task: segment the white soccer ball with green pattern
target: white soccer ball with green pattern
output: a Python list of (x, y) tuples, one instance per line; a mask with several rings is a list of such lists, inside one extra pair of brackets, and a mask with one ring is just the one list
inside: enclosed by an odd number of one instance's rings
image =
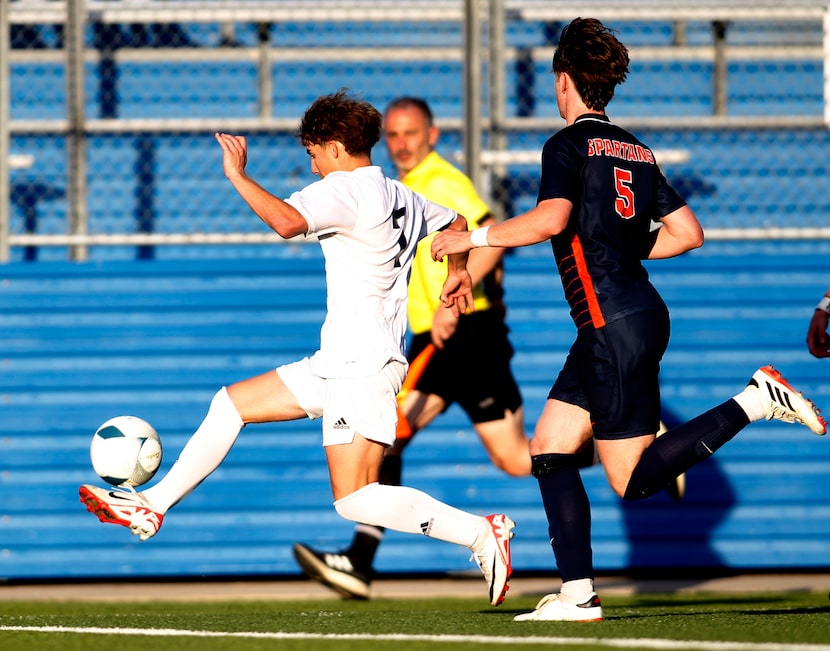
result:
[(107, 421), (98, 428), (93, 437), (90, 449), (90, 455), (93, 468), (102, 479), (115, 486), (136, 487), (146, 483), (155, 475), (162, 461), (162, 447), (159, 435), (151, 425), (140, 418), (132, 416), (118, 416)]

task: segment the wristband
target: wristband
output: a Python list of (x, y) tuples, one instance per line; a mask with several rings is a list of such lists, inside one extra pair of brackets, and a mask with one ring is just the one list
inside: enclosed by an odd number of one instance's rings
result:
[(488, 231), (490, 227), (486, 226), (484, 227), (478, 228), (471, 231), (471, 242), (474, 247), (485, 247), (489, 246), (487, 239)]
[(830, 296), (824, 296), (819, 302), (817, 306), (816, 305), (816, 310), (821, 310), (830, 315)]

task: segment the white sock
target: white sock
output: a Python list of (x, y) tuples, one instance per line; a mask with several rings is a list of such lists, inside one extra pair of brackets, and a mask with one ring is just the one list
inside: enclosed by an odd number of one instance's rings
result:
[(143, 497), (159, 512), (165, 513), (194, 489), (221, 464), (235, 442), (244, 424), (224, 386), (215, 395), (205, 418), (186, 444), (175, 463), (159, 483), (142, 492)]
[(474, 515), (447, 505), (416, 489), (403, 486), (395, 486), (372, 483), (333, 503), (337, 512), (346, 519), (361, 523), (378, 526), (407, 533), (419, 534), (464, 546), (473, 549), (482, 544), (490, 532), (490, 524), (484, 517)]
[(564, 596), (566, 601), (575, 604), (581, 604), (588, 600), (594, 593), (594, 586), (593, 579), (589, 578), (585, 578), (564, 582), (559, 593)]
[(767, 418), (769, 411), (769, 399), (766, 398), (763, 391), (751, 384), (733, 398), (739, 405), (745, 413), (751, 422), (757, 421)]

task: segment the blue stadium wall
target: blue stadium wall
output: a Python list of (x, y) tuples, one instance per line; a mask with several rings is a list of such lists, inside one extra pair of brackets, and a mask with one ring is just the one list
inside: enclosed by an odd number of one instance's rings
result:
[[(297, 540), (333, 549), (349, 541), (353, 526), (335, 515), (317, 422), (248, 426), (222, 466), (169, 514), (159, 535), (143, 544), (120, 527), (100, 524), (78, 501), (77, 485), (96, 481), (87, 456), (92, 433), (102, 422), (119, 413), (143, 416), (158, 428), (166, 448), (162, 472), (169, 468), (219, 387), (314, 352), (324, 314), (323, 263), (315, 246), (254, 246), (233, 257), (217, 247), (93, 248), (88, 264), (68, 263), (66, 248), (17, 248), (0, 270), (0, 580), (297, 575), (290, 547)], [(797, 426), (763, 422), (746, 429), (712, 459), (689, 471), (686, 500), (674, 502), (664, 493), (639, 503), (624, 503), (612, 494), (599, 467), (584, 472), (594, 511), (594, 552), (597, 570), (615, 572), (644, 568), (799, 569), (830, 566), (830, 509), (826, 497), (830, 443)], [(760, 364), (773, 362), (820, 404), (830, 410), (830, 361), (810, 358), (804, 343), (807, 320), (828, 283), (829, 242), (708, 243), (699, 252), (648, 265), (673, 314), (673, 338), (661, 374), (665, 421), (682, 421), (736, 393)], [(708, 227), (778, 225), (823, 225), (829, 212), (825, 162), (830, 139), (827, 129), (704, 131), (644, 131), (637, 134), (654, 147), (687, 149), (690, 161), (665, 170)], [(88, 135), (90, 232), (135, 232), (150, 206), (153, 232), (250, 230), (251, 217), (222, 175), (211, 133), (185, 138), (167, 133)], [(534, 479), (505, 477), (492, 467), (462, 412), (454, 406), (416, 439), (407, 452), (404, 481), (453, 504), (480, 513), (506, 511), (517, 521), (514, 567), (528, 572), (553, 570), (545, 520)], [(254, 117), (257, 108), (255, 63), (191, 63), (129, 63), (119, 68), (116, 91), (103, 101), (104, 69), (88, 64), (88, 117)], [(529, 434), (574, 334), (547, 245), (512, 252), (506, 260), (508, 314)], [(273, 103), (281, 116), (298, 116), (313, 97), (345, 84), (381, 107), (393, 91), (423, 93), (441, 118), (461, 116), (460, 64), (381, 64), (331, 67), (312, 84), (314, 68), (274, 66)], [(66, 144), (63, 136), (14, 132), (11, 152), (36, 154), (34, 167), (12, 172), (12, 231), (66, 232)], [(711, 65), (670, 61), (636, 64), (614, 101), (612, 117), (711, 114)], [(779, 64), (762, 61), (729, 69), (729, 115), (822, 115), (822, 62), (803, 62), (782, 74)], [(12, 63), (12, 119), (16, 121), (65, 118), (65, 81), (61, 63)], [(465, 549), (423, 538), (389, 532), (376, 560), (380, 572), (474, 572)], [(290, 135), (252, 134), (250, 172), (278, 196), (310, 180), (307, 157)], [(510, 116), (527, 109), (528, 92), (534, 116), (555, 114), (549, 63), (508, 71)], [(516, 167), (508, 175), (525, 190), (511, 196), (511, 213), (533, 205), (537, 169)], [(420, 45), (446, 41), (446, 34), (429, 27), (405, 34)], [(444, 132), (438, 147), (448, 157), (462, 149), (459, 134)], [(514, 45), (538, 46), (538, 29), (509, 36)], [(373, 44), (399, 44), (402, 30), (371, 34)], [(540, 148), (544, 135), (524, 134), (520, 148)], [(364, 32), (337, 32), (363, 46)], [(375, 160), (392, 172), (381, 146)], [(255, 44), (255, 31), (237, 36)], [(634, 44), (655, 44), (629, 34)], [(692, 32), (690, 43), (709, 37)]]
[[(94, 481), (87, 448), (97, 425), (117, 414), (146, 417), (160, 432), (165, 448), (162, 472), (168, 469), (219, 387), (314, 352), (324, 311), (323, 267), (317, 246), (275, 245), (266, 256), (238, 259), (12, 263), (0, 268), (0, 311), (2, 430), (0, 441), (0, 579), (296, 575), (290, 546), (298, 540), (333, 549), (349, 540), (352, 527), (333, 511), (317, 421), (247, 426), (223, 465), (169, 514), (158, 536), (143, 544), (121, 527), (101, 524), (78, 503), (77, 485)], [(826, 566), (830, 553), (830, 510), (825, 495), (830, 466), (830, 442), (798, 426), (764, 422), (749, 427), (715, 456), (689, 472), (687, 497), (676, 503), (663, 493), (640, 503), (624, 503), (610, 492), (600, 467), (583, 473), (593, 506), (595, 563), (599, 571), (629, 571), (639, 568), (798, 569)], [(826, 289), (829, 243), (714, 243), (676, 260), (648, 263), (654, 282), (663, 291), (673, 316), (673, 338), (663, 366), (662, 388), (666, 421), (684, 420), (736, 393), (759, 365), (772, 362), (821, 405), (830, 406), (830, 362), (809, 357), (803, 340), (816, 298)], [(543, 511), (534, 479), (505, 477), (491, 466), (463, 414), (455, 406), (419, 435), (406, 456), (404, 481), (460, 507), (483, 514), (504, 510), (517, 521), (513, 563), (518, 571), (551, 571), (553, 567)], [(508, 316), (515, 348), (514, 368), (525, 399), (529, 433), (574, 334), (547, 245), (512, 252), (507, 259)], [(380, 572), (463, 572), (472, 569), (466, 550), (429, 539), (389, 532), (376, 561)]]

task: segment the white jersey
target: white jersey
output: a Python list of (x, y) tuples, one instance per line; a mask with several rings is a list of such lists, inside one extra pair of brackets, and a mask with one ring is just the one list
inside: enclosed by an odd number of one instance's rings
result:
[(319, 240), (325, 259), (327, 294), (327, 315), (321, 330), (320, 348), (311, 359), (313, 372), (324, 378), (360, 377), (377, 374), (391, 359), (406, 363), (405, 353), (407, 288), (411, 266), (418, 241), (430, 233), (447, 226), (456, 218), (456, 212), (427, 200), (397, 181), (386, 177), (378, 166), (365, 166), (349, 172), (332, 172), (322, 179), (291, 195), (286, 201), (300, 212), (308, 223), (307, 237), (314, 236)]

